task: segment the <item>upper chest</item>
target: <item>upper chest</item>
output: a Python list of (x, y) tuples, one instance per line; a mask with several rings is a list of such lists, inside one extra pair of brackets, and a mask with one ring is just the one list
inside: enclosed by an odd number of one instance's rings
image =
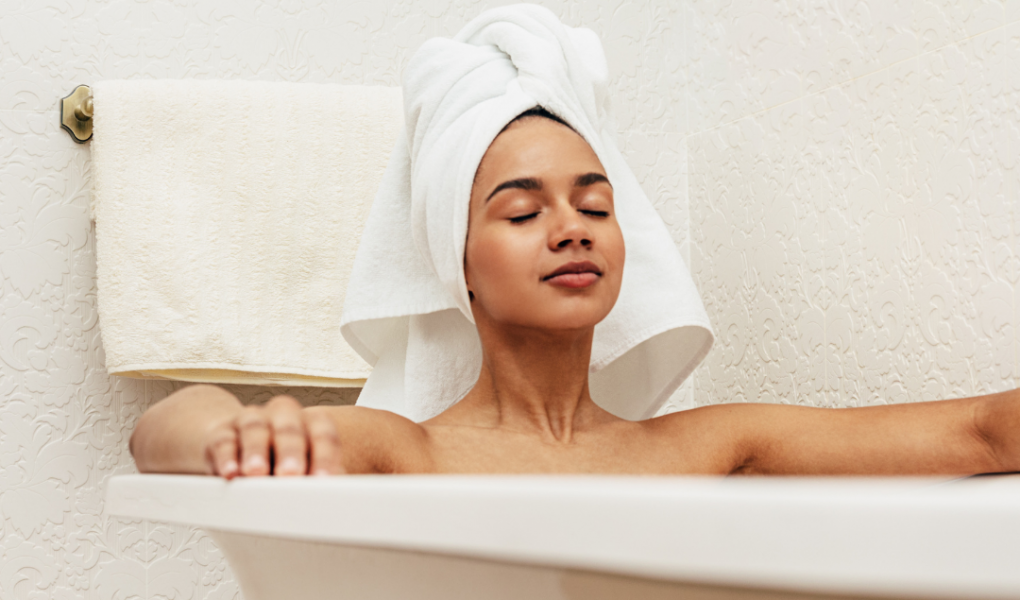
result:
[(666, 436), (638, 423), (630, 423), (617, 427), (575, 434), (568, 442), (550, 442), (531, 435), (494, 429), (448, 426), (429, 428), (417, 464), (421, 465), (420, 470), (437, 473), (544, 473), (671, 474), (728, 472), (725, 465), (715, 464), (702, 452), (692, 452), (688, 441), (676, 436)]

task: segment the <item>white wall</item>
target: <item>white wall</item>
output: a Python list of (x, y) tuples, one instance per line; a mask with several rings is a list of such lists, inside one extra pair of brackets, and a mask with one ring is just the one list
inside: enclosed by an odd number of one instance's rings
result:
[[(546, 3), (570, 24), (590, 26), (602, 36), (610, 60), (624, 150), (690, 262), (718, 334), (715, 350), (670, 408), (725, 401), (771, 401), (833, 406), (942, 398), (1017, 386), (1018, 217), (1020, 122), (1020, 0), (939, 2), (931, 0), (672, 2), (605, 0)], [(77, 146), (57, 126), (57, 100), (78, 84), (113, 78), (173, 77), (395, 84), (410, 52), (431, 35), (449, 35), (493, 2), (442, 0), (332, 2), (304, 1), (0, 0), (0, 540), (0, 598), (233, 599), (238, 591), (219, 553), (206, 537), (192, 529), (103, 518), (103, 489), (108, 476), (133, 471), (126, 438), (143, 410), (174, 387), (106, 377), (95, 309), (94, 240), (86, 210), (89, 185), (89, 146)], [(294, 389), (305, 403), (348, 402), (353, 398), (329, 391)], [(269, 388), (233, 388), (251, 402), (268, 398)]]
[(1018, 387), (1017, 295), (1020, 278), (1017, 156), (1020, 142), (1020, 2), (903, 0), (788, 2), (690, 2), (684, 11), (689, 112), (687, 137), (692, 269), (718, 335), (717, 345), (696, 376), (695, 403), (757, 401), (839, 406), (942, 399)]
[[(106, 376), (96, 314), (94, 234), (87, 213), (90, 178), (89, 147), (76, 145), (58, 126), (58, 101), (78, 84), (116, 78), (218, 78), (397, 85), (406, 58), (429, 36), (454, 34), (465, 22), (496, 2), (393, 0), (252, 2), (248, 0), (0, 0), (0, 365), (0, 599), (227, 599), (240, 596), (222, 556), (206, 536), (188, 528), (104, 518), (103, 492), (108, 476), (134, 471), (126, 439), (145, 408), (175, 387)], [(686, 131), (683, 11), (660, 1), (547, 2), (567, 23), (594, 28), (604, 40), (611, 65), (623, 143), (641, 179), (681, 244), (686, 243), (687, 221), (684, 140)], [(306, 388), (288, 390), (307, 403), (350, 402), (352, 395)], [(273, 392), (268, 388), (231, 388), (249, 401), (263, 401)]]

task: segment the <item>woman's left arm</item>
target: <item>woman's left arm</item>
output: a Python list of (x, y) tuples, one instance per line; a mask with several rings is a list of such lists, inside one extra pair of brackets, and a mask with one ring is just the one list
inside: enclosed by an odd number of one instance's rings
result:
[(836, 409), (773, 405), (728, 405), (733, 411), (729, 416), (746, 450), (744, 462), (736, 467), (734, 474), (963, 475), (979, 473), (1020, 471), (1020, 390), (984, 396), (941, 401)]
[(1011, 391), (977, 398), (980, 402), (975, 427), (979, 435), (985, 442), (998, 465), (995, 472), (1020, 472), (1020, 390)]

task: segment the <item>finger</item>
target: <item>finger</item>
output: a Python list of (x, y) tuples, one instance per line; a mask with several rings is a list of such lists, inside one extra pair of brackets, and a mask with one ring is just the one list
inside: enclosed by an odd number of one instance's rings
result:
[(206, 444), (207, 452), (207, 457), (211, 465), (213, 474), (229, 479), (236, 477), (239, 473), (238, 452), (237, 433), (233, 425), (229, 424), (214, 429), (210, 434)]
[(241, 457), (240, 474), (246, 476), (261, 476), (270, 474), (269, 459), (269, 450), (271, 435), (267, 414), (264, 408), (260, 406), (246, 406), (237, 420), (237, 428), (241, 445)]
[(284, 394), (280, 394), (272, 397), (265, 405), (265, 409), (272, 411), (272, 410), (282, 408), (291, 408), (299, 410), (303, 407), (294, 397)]
[(266, 406), (271, 429), (274, 457), (273, 474), (278, 475), (304, 475), (307, 471), (307, 452), (306, 433), (301, 413), (302, 407), (296, 400), (288, 396), (276, 396)]
[(328, 475), (345, 473), (342, 462), (341, 448), (338, 433), (334, 422), (329, 416), (318, 413), (305, 411), (303, 414), (305, 427), (311, 447), (309, 453), (311, 463), (309, 473), (313, 475)]

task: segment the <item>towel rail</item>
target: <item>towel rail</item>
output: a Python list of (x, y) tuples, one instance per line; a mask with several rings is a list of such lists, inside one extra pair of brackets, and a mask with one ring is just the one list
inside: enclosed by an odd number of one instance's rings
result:
[(85, 85), (79, 85), (67, 96), (61, 100), (61, 127), (69, 133), (74, 141), (78, 143), (85, 143), (91, 139), (93, 131), (93, 99), (90, 87)]

